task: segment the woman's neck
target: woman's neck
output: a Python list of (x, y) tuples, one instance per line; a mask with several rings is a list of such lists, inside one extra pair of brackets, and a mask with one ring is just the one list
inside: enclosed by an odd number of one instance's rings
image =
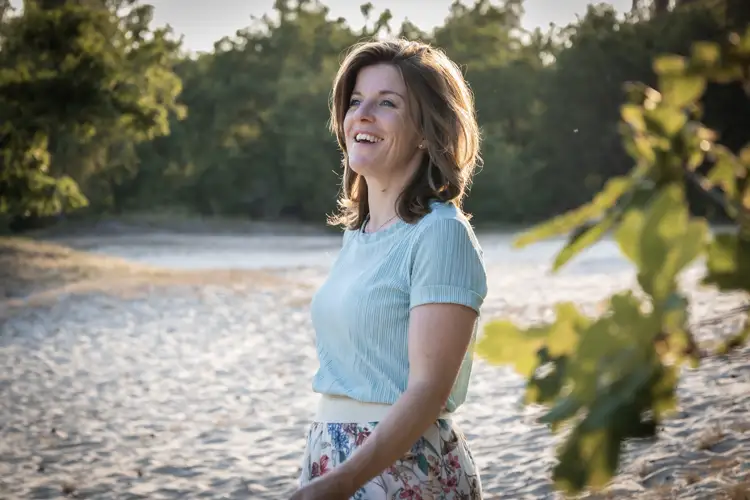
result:
[(368, 182), (368, 200), (369, 216), (367, 224), (365, 228), (366, 232), (374, 232), (390, 225), (398, 219), (396, 207), (399, 195), (401, 191), (400, 186), (391, 186), (384, 188), (376, 182)]
[(387, 227), (397, 221), (397, 203), (400, 195), (414, 176), (423, 154), (419, 151), (405, 167), (390, 172), (386, 178), (368, 177), (364, 178), (367, 184), (369, 220), (365, 228), (366, 232), (373, 232)]

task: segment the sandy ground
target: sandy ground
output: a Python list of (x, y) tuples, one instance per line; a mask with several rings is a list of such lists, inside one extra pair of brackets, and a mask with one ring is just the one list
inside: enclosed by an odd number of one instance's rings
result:
[[(76, 252), (59, 246), (3, 240), (0, 251), (0, 383), (0, 499), (65, 497), (114, 499), (211, 498), (287, 499), (294, 488), (306, 430), (316, 400), (309, 387), (316, 363), (307, 301), (325, 275), (326, 265), (307, 265), (270, 270), (170, 271), (124, 260)], [(623, 470), (606, 493), (590, 498), (643, 498), (750, 499), (750, 348), (724, 358), (708, 358), (698, 370), (686, 370), (680, 386), (680, 408), (655, 442), (630, 442)], [(554, 499), (548, 478), (558, 438), (533, 420), (539, 414), (518, 405), (524, 382), (508, 369), (477, 362), (470, 395), (457, 421), (467, 436), (481, 471), (486, 498)], [(574, 300), (595, 315), (598, 301), (634, 281), (628, 270), (602, 267), (550, 277), (539, 265), (507, 264), (496, 260), (488, 266), (491, 288), (483, 317), (508, 316), (527, 323), (551, 318), (551, 305), (560, 300)], [(694, 287), (697, 270), (685, 279), (694, 302), (693, 321), (716, 316), (739, 305), (738, 297), (722, 296)], [(708, 342), (740, 327), (735, 319), (699, 327), (699, 338)]]

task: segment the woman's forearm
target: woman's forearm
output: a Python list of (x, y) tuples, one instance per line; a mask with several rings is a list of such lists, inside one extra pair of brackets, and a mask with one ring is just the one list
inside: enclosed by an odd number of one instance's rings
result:
[(340, 475), (342, 481), (346, 483), (351, 490), (351, 494), (392, 465), (405, 455), (439, 416), (445, 400), (425, 383), (409, 387), (392, 407), (388, 414), (381, 420), (360, 448), (351, 455), (346, 461), (330, 473)]

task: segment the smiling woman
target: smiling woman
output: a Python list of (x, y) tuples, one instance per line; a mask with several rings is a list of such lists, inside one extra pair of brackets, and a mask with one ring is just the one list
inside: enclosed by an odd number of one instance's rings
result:
[(313, 297), (311, 309), (320, 366), (313, 379), (312, 389), (321, 395), (319, 405), (309, 430), (300, 483), (293, 499), (380, 499), (403, 498), (478, 499), (482, 497), (480, 479), (466, 441), (452, 419), (466, 398), (472, 358), (469, 347), (477, 333), (477, 319), (488, 288), (481, 249), (461, 204), (479, 156), (479, 140), (472, 95), (457, 66), (438, 49), (421, 43), (400, 40), (370, 42), (355, 46), (344, 61), (334, 83), (331, 124), (343, 154), (344, 176), (339, 211), (329, 222), (344, 227), (343, 246), (325, 282)]
[[(370, 187), (381, 191), (390, 185), (392, 192), (403, 188), (395, 206), (400, 218), (412, 223), (429, 212), (427, 200), (434, 199), (452, 203), (459, 208), (479, 157), (479, 136), (472, 95), (459, 69), (443, 52), (425, 44), (400, 40), (365, 43), (354, 47), (342, 65), (334, 83), (331, 115), (331, 128), (343, 152), (344, 179), (339, 213), (329, 221), (353, 229), (361, 228), (368, 216), (375, 220), (379, 214), (370, 213)], [(359, 147), (363, 142), (357, 138), (370, 136), (379, 147), (371, 149)]]

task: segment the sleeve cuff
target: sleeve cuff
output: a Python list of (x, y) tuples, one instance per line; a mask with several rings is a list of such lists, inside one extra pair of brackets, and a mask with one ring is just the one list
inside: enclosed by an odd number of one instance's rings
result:
[(483, 297), (479, 294), (472, 290), (465, 288), (443, 285), (436, 285), (417, 288), (412, 290), (410, 301), (410, 309), (422, 305), (432, 303), (450, 303), (462, 305), (472, 308), (479, 314), (483, 301)]

